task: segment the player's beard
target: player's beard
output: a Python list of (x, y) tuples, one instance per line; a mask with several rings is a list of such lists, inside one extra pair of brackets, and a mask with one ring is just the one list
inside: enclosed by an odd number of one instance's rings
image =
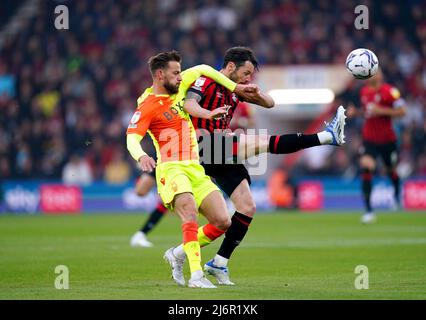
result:
[(164, 87), (170, 95), (178, 93), (180, 83), (178, 83), (175, 85), (174, 85), (170, 82), (167, 79), (164, 84)]
[(235, 71), (230, 74), (229, 78), (233, 81), (238, 84), (247, 84), (248, 82), (246, 81), (244, 82), (239, 78), (237, 73), (238, 69), (235, 70)]
[(231, 80), (237, 83), (238, 83), (238, 79), (237, 72), (238, 69), (237, 69), (231, 73), (229, 77), (230, 79)]

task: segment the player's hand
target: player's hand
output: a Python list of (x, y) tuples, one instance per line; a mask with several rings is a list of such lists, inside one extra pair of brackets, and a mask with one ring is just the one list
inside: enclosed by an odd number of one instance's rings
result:
[(382, 110), (380, 107), (373, 103), (368, 103), (366, 107), (366, 116), (367, 118), (372, 117), (383, 115)]
[(220, 107), (215, 109), (210, 112), (210, 119), (216, 119), (221, 118), (227, 115), (229, 108), (230, 107)]
[(148, 156), (149, 155), (145, 155), (140, 157), (139, 161), (138, 161), (142, 171), (147, 172), (152, 172), (155, 167), (156, 167), (156, 163), (154, 159), (153, 158)]
[(258, 86), (255, 84), (237, 84), (237, 85), (234, 91), (237, 95), (245, 99), (249, 99), (252, 95), (257, 93), (258, 95), (259, 90)]

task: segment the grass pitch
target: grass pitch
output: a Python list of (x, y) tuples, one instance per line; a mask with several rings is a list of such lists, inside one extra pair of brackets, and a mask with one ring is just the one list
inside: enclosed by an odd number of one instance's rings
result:
[[(373, 225), (363, 225), (359, 223), (360, 214), (338, 214), (326, 213), (302, 214), (294, 212), (282, 212), (271, 214), (258, 213), (246, 237), (230, 261), (231, 278), (237, 286), (206, 290), (179, 287), (171, 280), (169, 266), (161, 259), (165, 250), (182, 240), (179, 219), (169, 214), (148, 237), (156, 245), (152, 248), (131, 248), (128, 243), (131, 236), (145, 220), (147, 216), (134, 214), (63, 216), (0, 216), (0, 299), (164, 299), (168, 300), (219, 299), (417, 299), (426, 299), (426, 212), (379, 213), (378, 222)], [(60, 264), (69, 268), (69, 290), (55, 290), (55, 268)], [(369, 290), (357, 290), (354, 285), (356, 277), (355, 269), (358, 264), (367, 266), (369, 274)], [(221, 241), (217, 241), (210, 246), (203, 249), (203, 263), (215, 255)], [(186, 274), (188, 278), (189, 270), (186, 264)]]

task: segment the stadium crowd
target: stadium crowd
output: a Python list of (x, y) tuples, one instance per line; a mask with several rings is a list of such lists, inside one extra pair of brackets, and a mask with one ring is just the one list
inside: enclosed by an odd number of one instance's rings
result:
[[(31, 19), (22, 22), (24, 26), (16, 36), (8, 38), (0, 49), (0, 176), (7, 179), (24, 178), (49, 178), (74, 177), (85, 171), (83, 184), (100, 179), (115, 183), (126, 181), (138, 172), (125, 150), (125, 129), (134, 110), (136, 99), (151, 80), (146, 61), (148, 57), (162, 50), (178, 49), (184, 57), (183, 68), (204, 63), (220, 68), (223, 54), (227, 48), (237, 45), (248, 45), (256, 52), (261, 65), (274, 64), (344, 63), (348, 52), (357, 47), (367, 47), (377, 53), (387, 81), (399, 88), (407, 105), (408, 115), (398, 123), (402, 176), (426, 175), (425, 129), (426, 125), (426, 3), (421, 1), (405, 1), (403, 6), (391, 1), (382, 2), (364, 1), (370, 10), (369, 30), (355, 30), (354, 23), (356, 1), (341, 1), (321, 0), (317, 1), (205, 0), (161, 0), (157, 1), (103, 0), (99, 1), (60, 1), (69, 7), (69, 30), (56, 30), (54, 23), (54, 7), (60, 3), (53, 1), (41, 1), (39, 13)], [(348, 168), (357, 168), (357, 149), (361, 142), (359, 119), (348, 122), (348, 136), (351, 141), (333, 157), (335, 164), (322, 167), (316, 171), (326, 174), (340, 174)], [(354, 81), (353, 87), (335, 102), (345, 102), (362, 82)]]

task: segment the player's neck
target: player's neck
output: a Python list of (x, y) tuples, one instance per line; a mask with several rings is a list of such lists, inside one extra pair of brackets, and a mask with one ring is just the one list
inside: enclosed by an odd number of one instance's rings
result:
[(372, 88), (376, 89), (376, 90), (380, 88), (381, 87), (381, 83), (379, 82), (375, 82), (370, 84)]
[(156, 95), (169, 95), (169, 93), (164, 86), (154, 81), (153, 85), (152, 86), (152, 93)]

